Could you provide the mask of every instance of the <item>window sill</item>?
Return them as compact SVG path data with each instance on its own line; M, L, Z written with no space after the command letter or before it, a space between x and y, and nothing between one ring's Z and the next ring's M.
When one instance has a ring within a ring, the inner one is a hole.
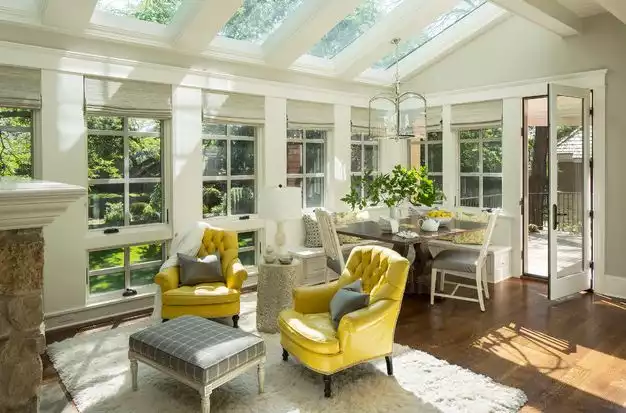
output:
M172 237L172 227L168 224L157 224L153 225L148 225L133 227L127 227L119 228L119 232L112 234L104 234L103 230L90 230L85 237L86 249L89 250L105 248L115 246L170 240Z
M109 305L121 302L130 301L154 296L157 290L156 284L152 284L146 286L136 287L137 294L133 296L127 297L122 297L122 291L118 291L100 294L88 297L86 305L87 308L95 308Z
M250 231L264 229L265 227L265 220L259 218L258 215L250 215L250 219L239 219L238 216L226 216L206 218L203 221L209 224L217 226L226 229L234 231Z

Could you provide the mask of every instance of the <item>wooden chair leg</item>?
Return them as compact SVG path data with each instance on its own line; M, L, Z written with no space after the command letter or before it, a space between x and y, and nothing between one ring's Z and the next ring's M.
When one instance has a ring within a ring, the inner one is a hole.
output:
M233 326L234 328L238 328L238 323L240 316L237 314L232 316Z
M331 380L332 376L330 375L325 375L323 376L324 386L324 397L326 398L330 398L332 394L331 389Z
M393 376L393 369L392 356L386 356L385 358L386 362L387 372L389 376Z
M288 352L283 348L282 353L282 357L283 361L287 361L289 356Z
M484 293L486 298L489 299L490 299L489 288L487 278L486 267L483 267L482 270L482 280L484 288Z
M431 276L430 295L430 304L434 306L434 297L437 279L436 280L437 273L437 269L433 268L431 272Z
M476 283L478 298L479 303L481 311L485 312L485 309L482 290L483 290L481 278L482 268L477 268L476 271Z
M441 270L441 279L440 290L443 292L445 289L445 285L446 271Z

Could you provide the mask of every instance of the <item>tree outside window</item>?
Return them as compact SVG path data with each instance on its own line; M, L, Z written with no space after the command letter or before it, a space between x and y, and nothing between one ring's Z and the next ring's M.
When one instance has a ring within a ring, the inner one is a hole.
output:
M12 176L33 177L32 153L33 131L32 110L17 108L0 107L0 176Z
M459 194L460 206L488 208L498 208L502 206L502 130L498 127L492 128L458 130L459 145L460 181Z
M321 207L324 205L325 187L325 144L328 131L316 129L287 129L287 186L292 187L299 187L302 189L303 203L304 208Z
M351 187L363 192L365 189L355 187L360 186L361 179L369 173L375 173L379 171L379 148L378 141L370 137L368 133L353 133L351 140ZM361 196L366 196L366 194L362 193Z
M431 179L438 190L443 191L443 133L440 131L428 131L426 141L409 141L410 163L412 167L418 168L422 166L426 166L429 178Z

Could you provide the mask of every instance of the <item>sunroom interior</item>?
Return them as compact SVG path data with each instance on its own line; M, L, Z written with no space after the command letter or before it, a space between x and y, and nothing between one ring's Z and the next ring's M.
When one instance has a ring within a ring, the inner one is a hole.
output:
M328 283L325 248L306 246L307 227L302 218L320 208L339 214L352 210L345 197L371 176L389 174L397 167L424 169L440 196L432 207L461 214L499 213L488 247L486 277L492 296L484 313L475 304L447 299L432 305L421 294L405 295L396 333L413 347L435 351L408 332L414 328L450 330L472 318L495 330L504 326L502 315L539 305L541 324L548 326L564 301L585 318L598 306L607 320L626 317L626 280L621 247L626 241L622 210L624 199L622 157L626 84L626 3L609 0L125 0L0 0L0 232L42 226L42 199L15 204L23 185L31 180L61 183L85 189L42 228L41 314L49 341L80 328L153 313L161 291L154 278L172 253L173 241L199 222L237 233L238 256L248 275L241 292L255 295L268 247L277 243L277 222L261 213L260 198L267 187L300 188L300 216L284 221L285 253L302 263L301 285ZM398 79L401 92L412 91L425 97L420 132L410 136L372 136L372 123L384 108L371 106L371 97L391 90ZM570 386L590 406L625 406L625 387L605 392ZM405 201L395 213L382 203L358 211L371 222L399 217L409 220L413 207ZM530 380L518 379L506 383L526 391L530 408L546 408ZM432 255L458 246L436 239L427 246ZM611 349L597 354L618 358L623 373L625 353ZM483 329L478 337L463 337L468 348L491 333ZM453 357L453 361L474 370L473 362ZM505 373L482 372L504 382ZM69 401L76 396L69 387L64 390ZM527 320L511 314L510 324ZM418 260L411 249L407 260Z

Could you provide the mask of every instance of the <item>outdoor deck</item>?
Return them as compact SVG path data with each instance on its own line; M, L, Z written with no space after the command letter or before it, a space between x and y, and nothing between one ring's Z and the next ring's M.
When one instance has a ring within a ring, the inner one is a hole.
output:
M541 231L540 233L529 233L528 252L528 258L527 273L534 276L548 277L548 235L547 231ZM557 269L559 272L569 267L573 267L580 264L582 252L581 248L582 244L582 236L564 232L560 232L558 236Z

